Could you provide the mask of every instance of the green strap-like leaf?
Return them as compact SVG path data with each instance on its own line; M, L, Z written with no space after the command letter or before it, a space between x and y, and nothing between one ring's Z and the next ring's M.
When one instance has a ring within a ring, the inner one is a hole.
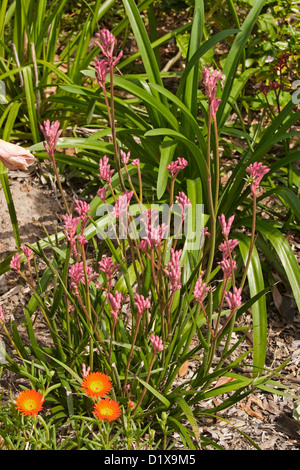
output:
M259 0L255 2L253 7L241 27L241 31L237 35L231 47L225 62L223 73L226 78L224 89L221 97L222 101L218 109L217 118L219 126L223 126L228 115L224 113L224 110L231 92L237 69L243 52L252 30L259 15L265 3L265 0Z
M253 322L253 365L259 372L263 369L265 362L267 342L267 312L265 295L259 299L251 306ZM264 280L260 260L256 248L254 247L247 275L251 298L264 290ZM249 251L250 243L250 238L242 234L235 234L239 241L239 247L244 263L246 263Z
M294 253L289 243L282 233L276 228L267 222L262 220L258 220L256 225L259 232L266 237L268 241L272 244L283 267L285 271L292 290L293 292L298 309L300 312L300 268Z

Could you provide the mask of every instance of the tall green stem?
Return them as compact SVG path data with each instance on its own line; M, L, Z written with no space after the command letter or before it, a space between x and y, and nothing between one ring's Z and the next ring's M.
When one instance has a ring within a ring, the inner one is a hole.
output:
M211 106L209 106L208 121L207 144L207 170L208 192L208 198L210 218L210 231L211 235L209 257L207 266L206 271L206 281L208 283L213 263L215 249L216 233L216 218L213 198L212 191L211 166L210 162L211 160L211 118L212 114L211 110Z

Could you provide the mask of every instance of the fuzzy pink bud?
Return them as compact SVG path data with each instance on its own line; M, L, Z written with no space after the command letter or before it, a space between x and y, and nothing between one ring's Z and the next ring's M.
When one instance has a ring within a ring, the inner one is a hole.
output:
M96 41L95 42L95 43L101 50L104 56L108 57L106 58L111 58L113 55L114 47L116 42L116 38L115 37L110 31L106 29L102 29L100 32L95 34L100 40L102 42Z
M187 160L179 157L176 161L172 161L168 166L167 164L167 169L170 173L172 177L172 178L176 178L179 172L185 168L188 164Z
M206 281L205 283L200 276L196 282L194 289L194 297L198 302L202 302L204 298L206 293L209 291L210 287L206 285Z
M99 163L99 178L109 184L111 183L111 177L114 172L114 170L112 169L110 169L109 158L106 156L102 157L104 158L100 158Z
M86 367L86 366L83 362L82 367L82 374L83 378L87 377L88 376L90 371L90 367Z
M62 133L62 129L59 129L60 125L59 121L55 121L51 124L49 120L46 120L40 127L40 128L44 135L45 140L44 145L46 151L50 157L53 157L53 154L56 148L58 139L61 133Z
M10 264L10 268L17 271L18 272L22 271L21 270L20 263L21 258L22 260L22 255L17 253L12 257Z
M122 149L120 150L121 160L124 165L127 165L129 161L130 155L130 151L126 152L128 153L124 152Z
M205 93L207 97L209 105L210 105L211 109L212 117L215 118L218 107L221 101L220 99L215 96L217 88L217 84L218 80L222 77L222 73L218 72L217 70L213 70L211 74L208 68L204 68L204 70L202 74L203 81L205 88Z
M113 67L118 63L122 56L122 50L119 54L116 59L113 59L114 53L114 48L116 43L116 39L114 35L108 30L107 29L103 29L99 32L101 33L96 33L96 35L100 40L100 42L96 40L95 43L101 50L103 54L107 59L108 63L108 65Z
M222 253L222 255L223 259L227 259L229 255L226 240L219 245L219 249ZM239 240L235 239L228 239L228 244L230 252L230 254L239 243Z
M232 224L234 220L235 216L233 215L230 217L229 218L227 224L226 221L225 216L226 215L222 214L218 218L221 225L222 233L224 237L228 237L231 229Z
M211 237L211 233L208 231L208 227L204 227L202 230L203 234L203 236L206 236Z
M232 266L231 268L231 263L230 259L226 258L228 259L223 259L222 261L218 263L221 266L224 276L227 278L231 276L232 273L232 267L234 271L237 267L236 262L234 259L232 262Z
M257 189L261 182L261 181L265 174L266 174L271 170L265 165L264 165L260 162L256 162L252 164L251 164L247 167L246 171L249 175L250 188L252 193L255 194Z
M74 203L74 209L78 214L81 219L85 219L87 217L91 217L86 214L91 210L91 209L90 205L84 201L80 200L75 200Z
M106 275L107 279L107 285L108 289L110 289L111 283L115 272L119 267L120 265L114 263L111 257L104 256L99 263L100 271L101 271Z
M154 354L155 354L163 350L164 348L162 340L159 337L152 334L151 335L150 340L152 344L154 352Z
M81 282L84 286L85 284L85 273L84 269L83 262L75 262L69 269L69 273L68 271L69 276L71 279L71 285L74 290L77 295L78 293L78 286ZM95 278L98 277L98 274L93 272L92 268L89 266L87 266L86 269L87 280L88 284Z
M98 83L101 87L103 90L105 87L105 83L108 71L109 71L109 68L107 63L104 59L100 61L96 61L95 70L96 80L97 78Z
M104 188L99 188L97 192L97 196L104 202L102 203L106 203L106 193L108 189L107 187L102 187Z
M71 250L76 253L76 242L77 236L76 234L78 223L79 225L80 217L75 217L71 214L67 216L66 215L62 215L62 217L64 221L64 230L63 232L70 244Z
M21 249L28 260L32 255L33 251L28 247L26 246L22 246Z
M123 295L119 292L116 289L113 295L111 292L105 294L111 306L111 313L114 319L115 320L116 320L119 313L119 311L121 307L121 302L123 299Z
M222 100L216 97L212 99L211 105L211 109L212 117L215 118L216 116L217 111L220 103L221 103Z
M113 212L115 218L121 218L119 217L123 215L128 213L127 212L131 199L133 195L133 191L128 192L122 193L117 200L114 207Z
M145 310L150 308L151 307L150 300L142 295L138 294L136 294L134 298L135 304L138 310L138 315L142 315L144 311Z
M211 74L208 68L204 68L204 70L202 74L203 82L203 83L205 87L205 92L207 96L210 103L215 98L217 82L222 77L222 73L218 72L217 70L213 70Z
M182 212L182 215L184 215L186 208L190 207L191 205L190 199L186 196L184 192L179 192L178 196L175 196L175 200L176 199L178 204L181 208Z
M233 293L231 292L230 291L225 294L225 298L231 311L233 311L240 307L242 302L241 293L241 289L236 287L234 287Z
M163 223L163 224L156 226L152 226L148 227L147 232L148 237L146 239L148 246L152 249L156 247L160 246L161 243L168 229L167 225Z
M172 292L174 292L182 287L181 282L181 275L180 260L182 252L182 250L175 251L172 247L170 251L171 258L167 265L167 269L164 269L164 273L168 276L171 284L171 288Z
M138 159L134 159L131 164L134 166L136 166L139 170L140 166L140 160Z

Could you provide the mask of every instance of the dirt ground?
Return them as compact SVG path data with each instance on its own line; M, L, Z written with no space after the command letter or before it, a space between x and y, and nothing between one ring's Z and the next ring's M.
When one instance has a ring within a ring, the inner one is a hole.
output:
M281 395L275 395L256 391L246 399L226 411L219 413L220 419L199 419L200 434L212 440L227 450L253 450L254 448L241 433L246 433L262 450L300 450L300 423L292 416L295 400ZM43 224L51 234L60 214L63 213L58 192L53 185L48 186L33 169L33 174L25 172L9 172L10 186L17 213L22 243L32 243L44 236ZM281 379L298 395L300 380L299 366L300 362L300 316L290 300L282 297L278 291L274 301L269 305L268 320L269 329L267 362L266 366L273 370L289 357L289 364L283 369ZM19 286L18 277L11 272L0 276L0 303L8 321L15 319L19 322L23 314L23 306L26 301L27 290ZM0 261L15 250L15 242L3 191L0 191L1 216L0 223ZM0 389L8 399L10 390L15 395L19 390L20 379L13 377L9 371L4 370L0 383ZM197 364L186 364L178 380L188 380ZM299 254L300 243L293 237L291 245ZM43 341L48 342L41 327L39 335ZM216 406L219 401L213 401L205 406Z

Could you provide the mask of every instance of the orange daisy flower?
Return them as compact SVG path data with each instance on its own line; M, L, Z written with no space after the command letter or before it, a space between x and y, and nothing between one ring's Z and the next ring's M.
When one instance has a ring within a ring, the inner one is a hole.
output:
M109 392L112 386L109 376L101 372L94 372L89 374L84 378L81 386L83 390L89 397L96 398L100 398L106 396Z
M27 416L33 416L38 414L38 412L42 410L43 406L44 399L40 392L33 389L34 390L27 390L20 392L16 400L16 407L21 414Z
M101 400L94 405L94 410L93 412L96 417L100 420L102 420L106 419L111 422L112 421L118 418L121 414L121 410L119 404L115 401L108 398Z

